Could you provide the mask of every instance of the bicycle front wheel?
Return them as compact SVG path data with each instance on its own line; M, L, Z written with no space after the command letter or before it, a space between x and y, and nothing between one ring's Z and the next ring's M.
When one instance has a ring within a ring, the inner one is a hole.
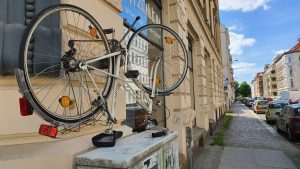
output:
M157 24L150 24L144 26L140 28L133 34L129 40L127 45L128 53L128 62L127 60L129 70L139 70L139 80L143 85L147 92L151 92L153 87L155 89L155 93L165 95L176 89L183 81L186 75L188 67L188 56L187 51L183 42L176 32L169 28L163 25Z
M93 58L97 55L104 55L110 53L110 51L107 39L101 27L92 16L82 9L72 5L62 4L50 7L42 11L34 18L25 31L22 41L20 51L20 67L24 72L25 80L28 87L31 98L41 111L37 111L42 118L54 124L69 123L75 123L82 122L91 118L100 110L101 106L99 92L106 100L109 95L112 84L112 78L106 74L99 74L93 70L89 70L89 74L80 68L80 64L89 59ZM108 73L113 73L113 63L111 59L106 59L92 65ZM93 81L97 83L97 87L94 86ZM96 92L96 88L102 90Z

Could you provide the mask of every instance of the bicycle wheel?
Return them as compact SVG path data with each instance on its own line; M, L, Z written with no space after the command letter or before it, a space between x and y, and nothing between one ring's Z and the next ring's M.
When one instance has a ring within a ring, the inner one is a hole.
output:
M21 42L19 68L24 71L25 79L31 98L40 110L35 112L47 121L56 124L82 122L91 118L99 112L101 107L101 103L99 95L95 92L96 88L100 89L103 97L107 99L111 90L112 78L106 74L99 74L93 70L89 70L90 75L79 67L79 63L98 55L110 53L108 41L101 27L92 16L82 9L75 6L64 4L59 4L45 9L38 14L31 22L25 31ZM92 65L109 73L113 73L113 65L112 58L104 61L102 60ZM96 82L97 87L93 86L92 79Z
M175 31L165 26L158 24L150 24L142 27L137 30L131 37L128 42L127 47L129 55L128 56L128 70L139 70L139 80L143 85L147 92L151 92L153 87L153 80L155 85L155 93L165 95L176 89L182 82L186 76L188 65L187 51L183 42ZM154 80L155 68L157 64L156 78Z

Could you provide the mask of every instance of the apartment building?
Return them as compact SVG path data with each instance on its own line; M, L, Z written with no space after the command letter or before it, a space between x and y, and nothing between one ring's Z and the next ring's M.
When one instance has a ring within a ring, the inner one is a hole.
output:
M277 91L277 87L276 70L276 66L274 62L271 64L269 64L265 65L265 68L263 74L263 96L266 98L271 98L273 99L277 98L278 94Z
M0 112L2 116L0 120L0 137L11 141L1 142L2 145L12 146L21 145L26 143L46 145L54 140L58 146L68 139L68 145L64 146L67 154L62 153L63 157L50 152L59 151L59 147L54 145L50 147L46 147L39 157L40 163L47 164L43 168L52 168L52 162L57 161L58 168L65 168L72 167L72 161L75 154L85 151L91 148L90 140L85 139L84 135L102 131L106 128L91 128L87 131L83 129L75 134L66 134L60 133L60 139L52 140L39 136L37 132L40 124L47 123L36 115L25 117L19 115L18 100L21 96L18 91L18 87L13 72L13 68L18 66L18 45L21 39L24 28L37 13L48 6L60 3L69 3L79 6L89 12L100 24L104 28L115 28L115 39L120 39L128 27L128 23L123 20L132 21L134 17L141 14L153 23L163 24L175 30L183 40L189 53L189 66L187 77L178 89L169 96L161 98L170 112L170 117L166 109L160 109L154 113L154 117L161 121L160 125L178 133L178 145L182 166L188 165L191 158L189 147L196 147L207 137L226 110L229 103L225 103L223 64L221 53L221 44L219 10L218 1L204 0L197 1L191 0L148 0L144 1L124 0L91 0L87 1L67 0L44 1L40 0L23 0L21 4L19 0L5 0L0 2L0 45L0 62L2 66L0 70ZM122 121L129 117L126 108L136 102L121 87L118 91L117 112L118 126L122 128ZM39 161L33 163L31 159L24 158L21 162L10 163L8 167L13 168L21 163L26 166L37 165ZM232 57L228 57L227 73L228 79L228 89L232 87L231 81L233 81L232 75L233 71L229 67ZM147 72L143 70L140 80L145 82L149 81ZM142 39L138 42L140 48L145 48L146 43ZM145 68L142 61L136 60L136 66ZM139 27L148 22L138 22ZM47 153L47 148L57 149ZM131 134L128 130L123 133ZM176 66L171 70L176 71Z
M227 109L229 109L233 103L235 99L235 95L234 82L232 64L232 56L230 55L229 44L230 46L230 41L228 28L226 28L222 23L220 28L221 32L221 51L224 69L224 83L225 97L226 105Z
M262 97L264 94L264 89L263 91L264 87L263 74L263 72L258 72L255 77L253 81L252 80L253 91L252 89L253 93L252 97L254 98L255 97Z
M256 93L256 89L254 83L256 81L252 80L251 83L251 97L254 98L255 98Z
M298 40L297 44L292 48L288 51L275 57L274 61L276 64L276 76L277 80L278 96L283 99L294 101L298 100L300 97L300 41Z

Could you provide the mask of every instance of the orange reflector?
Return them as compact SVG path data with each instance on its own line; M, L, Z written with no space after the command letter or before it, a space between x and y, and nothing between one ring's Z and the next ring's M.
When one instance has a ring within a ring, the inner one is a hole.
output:
M33 114L33 112L28 100L27 99L23 97L24 98L19 98L20 114L23 116L28 116Z
M173 44L173 39L170 37L165 37L165 39L166 43L171 44Z
M98 39L99 38L96 28L95 28L91 26L89 26L90 31L90 35L93 37L96 37Z
M62 96L59 100L59 101L61 105L61 106L65 108L70 106L71 102L70 98L67 96Z
M159 77L156 77L155 84L156 82L156 85L160 84L160 82L161 82Z
M41 124L39 130L39 134L50 137L55 138L57 134L58 130L58 128L56 127L43 124Z

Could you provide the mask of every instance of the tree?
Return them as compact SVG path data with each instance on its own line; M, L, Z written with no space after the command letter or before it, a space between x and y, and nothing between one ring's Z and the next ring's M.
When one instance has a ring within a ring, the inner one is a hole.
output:
M235 97L238 97L239 95L239 83L236 81L234 81Z
M241 83L239 89L239 93L240 93L242 97L250 97L251 95L251 88L249 84L246 84L248 83L244 81L244 82Z

